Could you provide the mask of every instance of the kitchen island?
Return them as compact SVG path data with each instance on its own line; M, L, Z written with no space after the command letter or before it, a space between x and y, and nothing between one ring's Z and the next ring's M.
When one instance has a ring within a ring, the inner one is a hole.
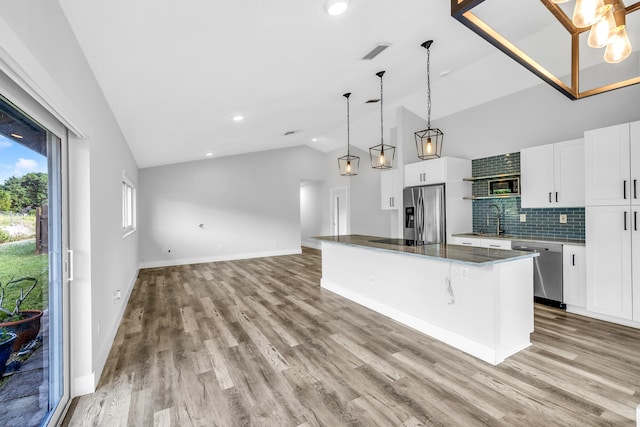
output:
M360 235L315 237L322 245L322 287L387 316L494 365L530 345L530 334L533 330L533 258L536 253L441 244L409 246L402 240Z

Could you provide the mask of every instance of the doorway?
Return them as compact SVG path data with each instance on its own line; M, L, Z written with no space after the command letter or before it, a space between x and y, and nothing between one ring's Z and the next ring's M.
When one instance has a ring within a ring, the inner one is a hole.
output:
M344 235L349 234L349 215L348 192L347 187L338 187L330 189L330 205L331 207L330 224L331 235Z
M5 98L0 97L0 283L2 299L0 306L0 347L5 343L6 360L0 359L0 425L40 426L55 423L69 399L66 313L68 305L68 288L63 266L67 246L65 214L65 141L47 130Z

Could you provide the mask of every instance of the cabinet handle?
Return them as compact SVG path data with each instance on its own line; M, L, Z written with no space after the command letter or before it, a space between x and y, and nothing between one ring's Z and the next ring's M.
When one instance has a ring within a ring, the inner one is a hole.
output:
M463 245L472 245L472 243L470 242L462 242Z
M494 244L490 244L489 246L495 248L499 248L502 246Z
M637 211L634 211L634 231L638 231L637 224Z
M572 265L575 266L575 254L572 254Z
M627 216L628 212L626 210L624 213L624 229L626 232L627 228Z
M633 182L633 187L634 199L637 199L637 179L634 179Z
M558 201L558 192L555 192L555 200L557 204Z
M626 190L627 184L627 180L624 180L623 183L623 198L626 199L627 199L627 188Z

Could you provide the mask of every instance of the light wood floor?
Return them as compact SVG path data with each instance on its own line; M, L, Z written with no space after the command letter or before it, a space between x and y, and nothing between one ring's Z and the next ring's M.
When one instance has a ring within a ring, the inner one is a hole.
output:
M467 426L634 425L635 406L640 403L640 331L570 314L536 305L534 345L494 367L320 288L321 265L320 251L307 250L301 255L141 270L96 393L76 399L74 411L65 419L65 425L136 426L239 426L248 425L271 426L395 426L444 425Z

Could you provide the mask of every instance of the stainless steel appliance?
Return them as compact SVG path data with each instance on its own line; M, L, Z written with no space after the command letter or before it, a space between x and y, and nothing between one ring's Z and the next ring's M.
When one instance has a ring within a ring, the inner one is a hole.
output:
M446 238L445 209L445 188L444 184L414 187L405 188L403 193L404 217L404 240L412 240L416 244L425 244L444 243Z
M512 249L517 250L533 252L537 252L541 255L533 258L534 272L534 299L536 302L561 308L567 307L563 302L562 259L562 245L558 244L542 242L522 242L512 241Z

